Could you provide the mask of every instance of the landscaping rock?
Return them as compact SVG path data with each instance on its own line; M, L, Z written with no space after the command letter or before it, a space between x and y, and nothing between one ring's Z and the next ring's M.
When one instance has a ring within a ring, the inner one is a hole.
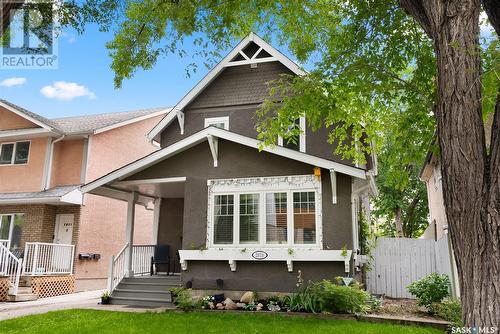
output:
M224 300L225 309L228 310L234 310L238 309L237 305L229 298L226 298L225 302Z
M223 304L221 303L217 303L216 308L216 309L220 310L224 310L225 308Z
M209 309L213 310L215 307L214 303L213 302L209 302L208 305Z
M254 302L254 293L250 291L247 291L241 296L240 301L242 303L250 303Z
M239 309L243 309L246 305L245 303L238 302L240 303L236 303L236 305Z
M256 311L261 311L262 310L264 305L262 303L258 303L256 306Z

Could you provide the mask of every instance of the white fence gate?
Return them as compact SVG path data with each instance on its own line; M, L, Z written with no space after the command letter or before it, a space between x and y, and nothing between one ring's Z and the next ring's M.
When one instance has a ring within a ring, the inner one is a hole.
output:
M371 262L371 269L366 275L368 291L375 294L383 294L389 297L398 298L414 298L408 291L407 286L416 280L435 272L442 274L447 274L452 280L451 273L452 268L451 264L447 238L443 237L438 241L423 239L395 238L378 238L374 250L372 251L373 259Z

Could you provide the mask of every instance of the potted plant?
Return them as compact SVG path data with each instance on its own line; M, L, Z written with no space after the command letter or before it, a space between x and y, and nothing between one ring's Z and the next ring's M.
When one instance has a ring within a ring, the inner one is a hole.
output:
M105 291L101 296L101 304L106 305L110 304L110 300L111 294L110 295L109 291Z

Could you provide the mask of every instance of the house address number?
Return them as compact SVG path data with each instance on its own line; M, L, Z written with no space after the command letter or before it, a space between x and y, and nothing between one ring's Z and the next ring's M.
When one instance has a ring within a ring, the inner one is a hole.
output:
M255 251L252 253L252 257L257 260L263 260L267 258L269 254L264 251Z

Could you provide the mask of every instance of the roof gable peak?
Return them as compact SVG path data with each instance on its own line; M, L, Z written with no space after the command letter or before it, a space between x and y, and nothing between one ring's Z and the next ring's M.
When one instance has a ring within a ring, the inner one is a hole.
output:
M158 124L148 133L148 140L158 140L158 136L176 117L181 127L181 133L183 133L183 109L198 96L210 83L214 81L225 68L233 66L250 65L266 62L272 62L276 61L281 63L296 75L304 75L306 72L297 64L253 32L251 32L244 38L202 79L186 94Z

